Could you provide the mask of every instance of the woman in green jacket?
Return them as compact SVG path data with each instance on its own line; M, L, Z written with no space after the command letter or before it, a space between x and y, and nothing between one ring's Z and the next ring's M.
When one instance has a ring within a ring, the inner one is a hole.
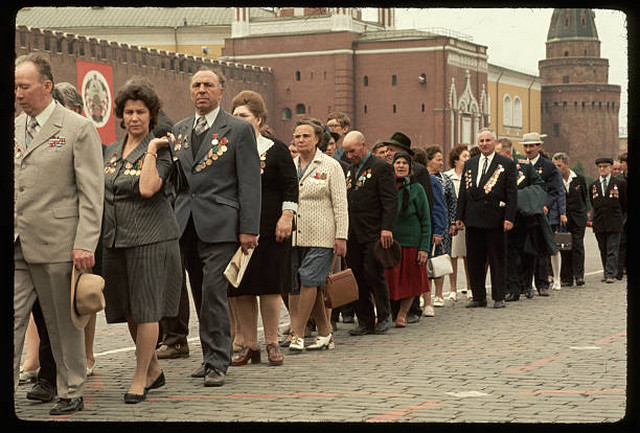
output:
M399 264L393 268L384 270L387 279L391 300L400 300L400 305L396 320L396 327L405 327L407 313L415 296L419 296L429 291L429 283L425 265L427 261L431 231L429 207L426 194L422 186L418 183L411 182L412 160L408 153L398 152L393 159L393 164L398 190L398 208L392 237L402 246L402 258Z

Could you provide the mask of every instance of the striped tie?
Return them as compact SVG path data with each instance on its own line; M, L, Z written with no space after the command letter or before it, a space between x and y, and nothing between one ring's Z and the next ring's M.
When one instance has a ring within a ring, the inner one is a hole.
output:
M28 146L31 142L33 138L36 135L39 125L37 120L34 116L31 120L27 129L26 145Z
M197 135L201 135L202 133L208 129L207 121L205 116L202 116L198 118L197 123L195 129L195 131Z

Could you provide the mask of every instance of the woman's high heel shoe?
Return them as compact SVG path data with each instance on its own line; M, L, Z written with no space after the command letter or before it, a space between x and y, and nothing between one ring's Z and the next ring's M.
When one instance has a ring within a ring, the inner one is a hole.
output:
M237 355L233 357L231 364L233 366L241 366L246 365L250 360L252 364L256 364L261 362L260 349L252 349L249 347L244 347L242 351Z

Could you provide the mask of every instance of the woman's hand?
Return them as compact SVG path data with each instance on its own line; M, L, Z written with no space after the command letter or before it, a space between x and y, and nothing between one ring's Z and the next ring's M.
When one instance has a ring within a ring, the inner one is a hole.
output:
M346 240L342 239L336 239L334 243L334 247L333 250L334 254L338 255L338 256L342 257L346 256L347 247L346 244Z
M148 152L157 154L158 149L170 145L170 142L173 142L174 138L171 133L167 133L167 136L157 138L153 138L149 143L147 149Z
M281 216L277 222L275 232L276 242L281 242L286 239L290 238L292 231L293 211L286 210L282 212Z
M425 265L428 259L428 253L424 251L418 251L417 260L418 264L423 265Z

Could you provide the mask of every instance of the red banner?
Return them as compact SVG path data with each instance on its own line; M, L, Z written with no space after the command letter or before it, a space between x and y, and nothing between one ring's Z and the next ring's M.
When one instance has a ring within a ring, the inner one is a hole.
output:
M83 99L83 114L94 122L103 144L108 145L116 140L115 117L113 109L113 73L112 66L107 64L83 61L76 61L77 81L77 87Z

